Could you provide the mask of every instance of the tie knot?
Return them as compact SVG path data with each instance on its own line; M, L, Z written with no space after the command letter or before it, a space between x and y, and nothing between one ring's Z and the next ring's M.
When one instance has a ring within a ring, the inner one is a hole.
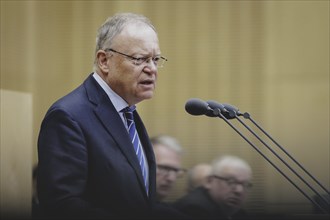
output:
M121 112L126 113L133 113L135 110L136 108L135 104L134 106L126 107L125 108L121 110Z
M135 112L136 106L130 106L132 107L127 107L121 110L124 114L126 118L127 121L127 119L132 121L132 122L134 121L133 114L134 110Z

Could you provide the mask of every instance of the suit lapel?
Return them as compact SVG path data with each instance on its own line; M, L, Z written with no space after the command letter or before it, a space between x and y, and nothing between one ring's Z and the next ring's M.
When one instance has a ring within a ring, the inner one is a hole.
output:
M143 146L147 157L149 168L149 195L153 194L156 190L154 186L155 186L156 182L155 183L156 173L156 165L155 158L152 146L148 135L144 125L137 111L135 111L134 116L134 118L137 130L138 131L141 143Z
M145 191L143 180L139 163L135 153L134 148L129 135L118 113L115 108L106 94L91 75L86 80L84 84L90 101L96 105L94 111L96 115L99 119L108 132L116 142L119 148L130 164L133 168L139 180L140 184L144 191Z

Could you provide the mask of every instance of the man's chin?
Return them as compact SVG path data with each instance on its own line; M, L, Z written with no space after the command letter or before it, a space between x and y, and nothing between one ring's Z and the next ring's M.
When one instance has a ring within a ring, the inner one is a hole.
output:
M162 192L157 192L158 196L163 199L164 198L166 198L167 197L169 193L168 192L160 191Z
M144 100L151 99L153 97L153 93L149 94L145 93L141 94L139 94L139 95L135 97L134 104L140 103L140 102Z
M169 186L161 186L163 187L159 187L158 191L163 195L168 195L171 189L171 187Z
M228 206L233 209L239 209L241 206L241 202L238 200L232 199L227 201L227 206Z

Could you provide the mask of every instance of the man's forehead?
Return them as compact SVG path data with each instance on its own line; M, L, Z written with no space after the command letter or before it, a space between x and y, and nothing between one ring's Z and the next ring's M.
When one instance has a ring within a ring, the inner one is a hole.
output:
M232 166L226 165L228 166L223 166L221 170L218 171L220 175L226 175L226 177L230 177L241 178L241 177L250 178L251 176L250 170L245 167L239 166L230 165Z
M158 37L155 31L149 26L145 24L141 26L137 26L132 24L127 26L118 34L114 37L113 41L113 45L123 45L132 46L133 43L136 46L141 44L142 45L152 45L152 47L159 47L158 44L159 42Z
M119 35L123 35L134 36L147 33L152 33L156 34L155 30L150 26L147 24L140 22L135 22L133 23L129 23L124 26L122 30L119 34Z

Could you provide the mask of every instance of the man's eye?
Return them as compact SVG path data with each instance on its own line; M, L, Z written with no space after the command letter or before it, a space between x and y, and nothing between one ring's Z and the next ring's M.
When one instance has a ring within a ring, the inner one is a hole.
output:
M136 58L134 59L138 62L142 62L141 63L145 61L147 59L143 57L139 57L141 58Z
M157 63L160 59L160 57L155 57L154 56L153 61Z

